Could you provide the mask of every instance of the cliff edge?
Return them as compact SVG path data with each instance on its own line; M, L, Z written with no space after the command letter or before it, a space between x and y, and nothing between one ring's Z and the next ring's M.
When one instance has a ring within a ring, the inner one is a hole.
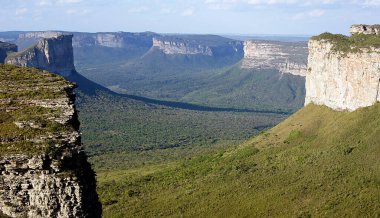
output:
M380 100L379 92L380 80L380 35L374 34L368 34L368 32L356 32L351 36L337 35L326 33L313 37L309 42L308 71L306 77L306 94L305 105L312 103L320 105L325 105L336 110L345 110L352 111L362 107L370 106Z
M75 96L71 93L76 86L61 77L44 71L7 65L0 65L0 144L0 212L11 217L101 217L101 208L96 191L95 175L90 166L82 149L79 131L79 123L74 104Z

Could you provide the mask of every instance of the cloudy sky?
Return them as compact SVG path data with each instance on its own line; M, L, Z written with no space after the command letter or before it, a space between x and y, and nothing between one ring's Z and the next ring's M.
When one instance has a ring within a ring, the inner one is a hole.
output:
M380 0L0 0L0 31L19 30L59 30L97 32L104 31L128 31L132 32L151 31L162 33L205 33L228 34L274 34L311 35L326 32L340 33L347 34L350 24L359 23L373 24L380 23Z

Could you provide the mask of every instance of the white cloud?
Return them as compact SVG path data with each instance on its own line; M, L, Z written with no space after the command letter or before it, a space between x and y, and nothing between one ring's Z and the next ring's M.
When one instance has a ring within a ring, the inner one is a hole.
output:
M380 6L380 0L365 0L364 5L371 6Z
M19 15L18 16L26 13L27 11L28 13L28 9L24 7L23 8L19 8L15 11L15 15Z
M84 15L89 13L89 10L85 9L77 10L79 9L72 9L74 8L66 10L66 13L70 15Z
M206 4L207 4L210 9L217 10L225 10L229 9L234 6L238 3L239 3L239 0L206 0L205 3Z
M59 0L59 3L68 4L79 3L83 1L81 0Z
M162 8L159 13L162 14L172 14L176 11L170 8Z
M311 11L307 14L311 17L320 17L324 15L325 14L325 10L316 9L316 10Z
M292 0L206 0L203 2L209 6L209 7L213 9L214 8L218 9L219 8L223 9L226 8L230 8L238 4L245 4L258 6L267 5L315 5L328 4L332 4L340 1L342 3L349 3L347 1L341 0ZM379 2L380 0L367 0L365 1L370 1Z
M40 6L48 6L52 4L52 2L48 0L41 0L37 2L37 5Z
M303 19L309 17L319 17L323 16L326 12L325 10L315 9L315 10L303 12L297 13L295 16L291 17L295 20L298 20Z
M145 12L149 10L149 8L142 6L141 7L137 7L128 9L128 12L131 13L141 13Z
M181 16L190 16L194 15L195 12L193 8L188 8L184 10L181 14Z

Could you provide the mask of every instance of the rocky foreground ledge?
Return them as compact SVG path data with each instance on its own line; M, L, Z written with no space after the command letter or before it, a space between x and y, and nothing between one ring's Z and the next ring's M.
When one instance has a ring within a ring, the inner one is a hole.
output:
M71 93L75 85L63 79L63 77L40 70L6 65L0 65L0 213L12 217L101 217L101 208L96 191L95 175L91 168L81 146L79 130L79 123L74 105L75 96Z

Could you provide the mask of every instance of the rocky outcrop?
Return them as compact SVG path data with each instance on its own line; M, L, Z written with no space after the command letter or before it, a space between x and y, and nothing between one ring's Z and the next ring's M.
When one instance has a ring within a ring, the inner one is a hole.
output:
M33 67L46 70L55 73L65 76L69 76L75 71L73 55L72 40L73 35L63 35L52 33L53 38L46 38L40 39L36 45L18 53L12 54L6 58L5 63L19 66L28 67Z
M157 37L153 38L153 49L159 50L165 54L172 55L200 55L217 57L234 56L242 54L242 49L243 47L241 41L227 40L226 38L215 36L188 36L184 35L182 39L181 36L165 36Z
M12 217L101 217L101 207L96 192L95 176L82 149L79 131L79 123L74 104L75 97L72 93L74 85L66 81L61 77L44 71L7 65L2 65L0 69L0 116L2 121L0 125L0 213Z
M353 34L364 34L368 35L369 34L380 35L380 25L366 25L360 24L358 25L352 25L350 29L350 33Z
M171 55L173 54L192 55L200 54L202 55L211 56L214 54L213 53L210 47L201 45L192 45L183 41L170 41L160 40L156 38L153 38L153 47L154 47L162 51L163 53Z
M22 39L26 40L27 39L34 39L51 38L56 38L62 35L63 35L67 34L65 32L57 31L39 31L37 32L27 32L19 34L19 38Z
M307 44L302 42L296 43L286 42L264 41L245 41L244 44L244 58L241 67L244 69L276 69L283 73L287 73L295 75L304 76L306 75L307 65Z
M0 63L4 63L6 56L7 58L8 53L13 52L17 52L17 46L13 44L9 43L3 42L0 41Z
M340 43L341 45L348 44L349 41L345 42L336 42L330 38L315 38L309 41L309 47L308 70L306 78L306 95L305 104L313 103L321 105L325 105L336 110L347 110L352 111L362 107L369 106L380 100L379 90L380 82L380 48L372 47L365 47L361 48L354 45L349 45L350 51L340 50L336 47L336 43Z
M105 32L103 33L74 33L73 43L73 47L93 47L98 46L112 48L128 48L136 46L143 47L152 47L152 38L158 34L147 32L139 33L117 32Z

